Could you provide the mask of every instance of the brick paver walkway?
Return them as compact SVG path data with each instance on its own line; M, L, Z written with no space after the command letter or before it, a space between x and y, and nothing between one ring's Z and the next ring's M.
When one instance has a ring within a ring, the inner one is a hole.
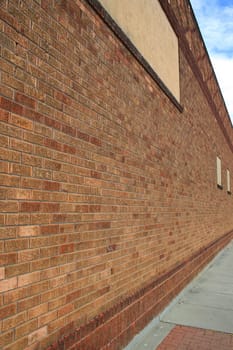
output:
M233 350L233 334L228 334L220 332L202 329L183 326L175 326L169 334L157 348L157 350Z

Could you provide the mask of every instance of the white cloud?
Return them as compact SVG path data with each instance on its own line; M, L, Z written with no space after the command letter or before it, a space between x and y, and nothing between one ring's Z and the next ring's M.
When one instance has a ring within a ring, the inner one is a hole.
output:
M232 119L233 119L233 81L232 77L233 71L233 58L229 58L224 56L225 55L218 55L214 54L216 55L212 55L211 60L217 77L219 82L224 99L228 109L228 111Z
M190 0L195 14L204 40L212 62L227 107L232 120L233 120L233 5L232 1L214 0L207 1L199 0Z

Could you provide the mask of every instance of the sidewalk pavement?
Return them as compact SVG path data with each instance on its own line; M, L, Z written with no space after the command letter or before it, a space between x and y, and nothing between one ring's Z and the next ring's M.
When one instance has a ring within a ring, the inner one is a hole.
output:
M129 343L125 350L207 350L233 350L233 240L229 245L222 250L213 260L185 289L164 311L160 316L156 318L141 332Z

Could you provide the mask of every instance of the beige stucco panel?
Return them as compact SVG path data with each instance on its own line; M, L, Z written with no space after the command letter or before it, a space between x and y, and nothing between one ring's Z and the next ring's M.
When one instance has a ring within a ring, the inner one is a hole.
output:
M180 100L179 77L179 65L178 40L167 18L158 1L159 0L100 0L101 3L106 10L128 37L158 75L163 82L177 99L178 101Z

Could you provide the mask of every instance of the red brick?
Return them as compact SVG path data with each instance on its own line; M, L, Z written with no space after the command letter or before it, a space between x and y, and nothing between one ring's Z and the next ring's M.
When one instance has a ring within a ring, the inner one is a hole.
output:
M10 345L4 348L4 350L14 350L25 349L28 343L28 341L27 337L23 337L25 338L22 338L16 341Z
M36 101L31 98L21 93L17 92L15 95L15 99L17 103L18 102L29 107L33 109L35 109Z
M31 345L26 347L25 350L39 350L40 345L39 342L38 342L31 344Z
M23 91L24 90L24 86L23 82L19 81L18 79L7 73L2 72L2 82L9 87L19 91ZM22 114L23 110L22 106L13 102L11 105L10 110L15 113L18 114Z
M6 215L2 214L0 214L0 225L5 225L6 223Z
M9 225L15 225L13 224L20 225L26 225L30 223L31 219L31 218L29 213L21 213L17 214L15 213L11 213L7 215L6 220L6 224Z
M42 259L31 262L31 268L33 271L37 270L41 270L49 268L51 264L51 262L49 258L44 258L46 259Z
M21 57L18 55L16 55L12 52L10 50L4 49L2 54L3 58L15 65L22 66L20 67L25 68L26 64L25 65L25 60Z
M16 328L15 333L15 338L18 339L22 338L25 335L29 334L34 331L34 330L38 328L38 324L37 320L32 320Z
M7 192L7 197L10 199L30 199L32 195L31 192L31 190L25 189L21 189L17 188L15 189L9 189Z
M44 303L46 304L41 304L30 309L28 313L28 315L29 319L36 318L39 316L44 314L48 312L48 303Z
M60 250L60 254L62 254L72 252L74 251L74 244L72 243L69 244L61 245Z
M17 212L18 210L18 203L13 201L0 201L0 211L3 212Z
M39 211L40 209L40 203L36 202L21 202L20 205L20 211L25 212L32 212Z
M34 260L39 258L40 257L40 253L39 249L29 249L31 250L26 250L18 252L18 260L19 264L21 262Z
M10 330L8 329L14 328L25 322L27 320L27 316L26 312L22 312L24 313L19 313L16 315L3 320L2 323L2 329L5 331Z
M30 267L29 263L19 263L15 265L6 266L5 269L5 274L6 278L8 278L20 275L20 274L24 274L30 271Z
M41 327L52 322L53 320L57 319L57 311L50 311L52 312L47 313L44 315L38 317L38 323L39 327Z
M10 167L10 173L17 175L27 176L31 176L32 174L32 169L31 167L19 164L11 164Z
M65 315L66 314L71 313L74 309L74 305L72 304L68 304L64 306L58 310L58 318L59 318Z
M56 234L59 232L59 226L57 225L44 225L46 226L42 226L41 225L40 230L41 235L45 235Z
M10 123L11 123L15 125L24 129L31 130L33 130L33 123L29 120L25 118L21 117L23 116L20 117L14 114L11 114L10 119Z
M15 314L17 309L16 304L11 304L0 308L0 317L1 319L9 317Z
M14 340L14 332L13 330L8 332L7 332L0 335L0 347L3 348L3 347L8 345L12 343Z
M4 279L5 277L5 268L4 267L0 267L0 280Z
M9 120L10 113L7 111L1 108L0 109L0 121L6 122L10 121Z
M40 297L41 296L37 295L35 296L21 300L17 303L17 307L19 312L29 309L30 309L36 305L38 305L40 302Z
M57 182L44 181L44 190L57 191L59 191L60 187L60 184Z
M4 110L13 112L17 114L22 115L23 111L23 107L3 97L0 97L0 107Z
M33 273L29 273L24 275L20 275L18 278L18 286L20 287L40 281L40 273L38 272L31 272Z
M17 277L13 277L13 278L2 280L0 282L0 288L1 292L10 291L8 290L15 289L17 286Z
M24 298L28 296L28 292L27 292L26 288L19 288L21 289L17 289L11 290L8 292L4 294L4 303L7 304L12 303L19 300Z
M41 281L43 282L34 283L34 284L29 286L28 288L30 295L33 295L42 293L48 290L49 286L49 285L48 281Z

